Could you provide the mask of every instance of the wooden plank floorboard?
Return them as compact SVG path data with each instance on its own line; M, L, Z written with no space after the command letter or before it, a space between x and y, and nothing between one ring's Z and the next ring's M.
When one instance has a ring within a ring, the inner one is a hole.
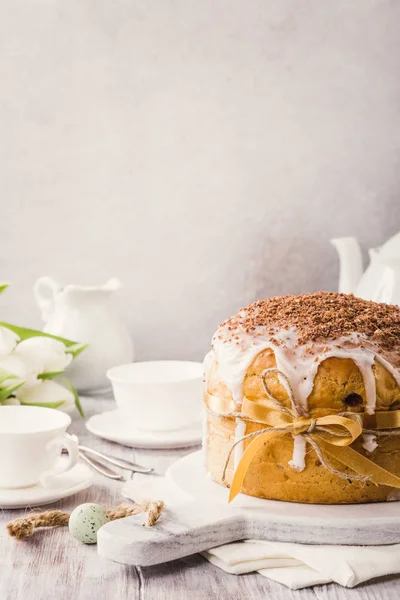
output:
M350 590L334 585L322 586L296 591L292 591L257 574L238 576L227 574L197 555L162 565L145 568L138 568L117 564L99 557L95 546L87 546L80 544L70 536L66 528L37 532L30 540L19 543L9 537L4 526L8 521L24 514L21 510L12 511L8 510L1 513L0 546L0 600L199 600L348 600L397 600L400 596L400 578L392 577L366 584ZM81 443L123 458L129 459L155 468L155 476L163 475L170 464L194 449L153 451L149 450L135 450L96 438L87 432L82 420L75 418L70 430L79 436ZM74 496L50 506L70 511L80 503L92 501L110 507L122 503L121 484L97 475L93 487ZM110 400L86 399L84 405L88 415L113 408ZM135 475L133 479L139 481L147 476Z

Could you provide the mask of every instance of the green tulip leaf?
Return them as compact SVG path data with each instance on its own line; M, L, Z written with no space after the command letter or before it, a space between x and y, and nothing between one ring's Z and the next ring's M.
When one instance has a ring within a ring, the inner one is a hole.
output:
M1 384L5 381L18 379L20 378L16 375L5 370L1 369L0 370L0 387L1 389Z
M14 374L3 369L0 369L0 401L6 399L12 395L14 391L23 385L25 381L20 379L19 377Z
M66 352L72 354L72 355L74 359L89 346L88 345L87 343L76 343L72 342L70 346L66 346ZM60 338L59 339L65 343L65 341Z
M63 371L53 371L55 372L50 372L42 373L38 375L38 379L45 380L50 380L54 378L63 373Z
M64 377L58 376L57 379L58 382L71 392L74 396L76 408L77 408L81 416L81 417L85 419L85 414L81 405L78 393L76 389L69 380Z
M26 382L24 381L20 381L17 383L15 383L9 386L2 389L0 389L0 401L1 401L9 397Z
M8 283L0 283L0 294L8 288L10 284Z
M19 336L21 341L29 338L42 336L47 337L63 342L66 347L66 352L72 354L74 360L81 352L87 348L88 344L75 342L75 341L68 340L59 336L53 335L39 330L35 330L18 326L4 322L0 322L0 326L4 327L9 329L15 333Z
M21 405L26 406L34 406L57 409L58 408L64 404L64 401L55 402L51 402L45 403L47 402L37 402L33 403L29 402L25 402L21 401Z

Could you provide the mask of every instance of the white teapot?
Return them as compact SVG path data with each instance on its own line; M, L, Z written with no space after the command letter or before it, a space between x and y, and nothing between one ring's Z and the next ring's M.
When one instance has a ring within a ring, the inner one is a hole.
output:
M374 301L400 305L400 232L387 241L383 246L369 250L370 263L365 272L363 272L363 264L361 251L358 241L353 237L336 238L331 241L338 251L340 262L339 292L350 293L362 298Z
M124 363L130 363L133 359L133 345L129 333L114 313L109 301L110 295L121 287L120 281L112 278L104 285L98 286L62 285L50 277L40 277L34 284L34 295L45 323L44 332L56 335L78 342L87 343L89 347L66 369L66 375L77 389L82 393L93 394L106 393L111 389L105 373L109 368Z

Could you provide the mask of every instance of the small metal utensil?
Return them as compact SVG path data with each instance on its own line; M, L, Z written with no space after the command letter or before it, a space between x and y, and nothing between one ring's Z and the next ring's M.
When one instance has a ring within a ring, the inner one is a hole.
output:
M145 467L129 461L102 453L98 451L91 448L84 446L80 445L78 446L81 456L88 454L101 459L101 460L121 468L135 472L146 474L150 473L154 470L151 468Z
M121 474L115 471L102 463L96 460L85 455L84 453L80 452L80 458L90 466L96 471L104 476L114 480L122 481L126 481L125 477Z

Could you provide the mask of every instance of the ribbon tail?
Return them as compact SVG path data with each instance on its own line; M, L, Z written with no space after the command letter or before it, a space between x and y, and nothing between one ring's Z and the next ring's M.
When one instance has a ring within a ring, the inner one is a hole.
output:
M244 479L251 463L256 455L266 442L278 435L282 435L288 433L285 431L269 431L254 438L247 447L243 454L241 459L235 471L230 489L228 502L230 502L240 493Z
M381 430L399 428L400 426L400 411L379 411L371 415L366 414L368 413L363 413L363 422L364 428L369 429L376 429Z
M385 485L396 488L400 488L400 477L396 476L350 447L336 446L327 442L317 435L312 436L318 439L318 446L325 452L359 475L369 477L374 484Z

